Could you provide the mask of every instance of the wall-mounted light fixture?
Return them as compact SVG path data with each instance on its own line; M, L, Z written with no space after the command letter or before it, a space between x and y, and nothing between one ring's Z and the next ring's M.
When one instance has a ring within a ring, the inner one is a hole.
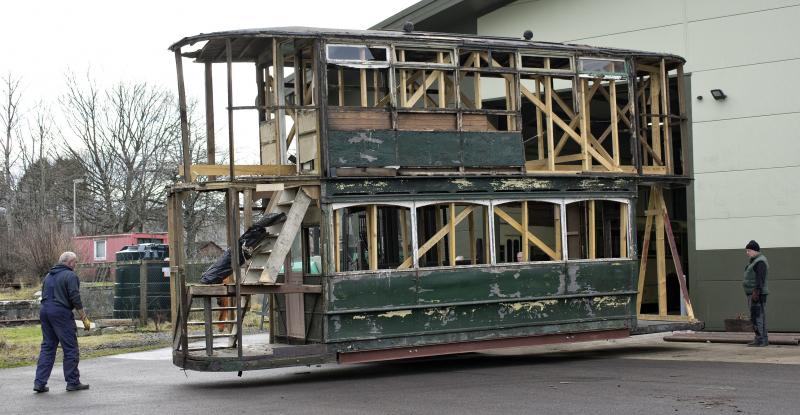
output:
M724 100L728 97L727 96L721 89L711 89L710 92L712 96L715 100Z

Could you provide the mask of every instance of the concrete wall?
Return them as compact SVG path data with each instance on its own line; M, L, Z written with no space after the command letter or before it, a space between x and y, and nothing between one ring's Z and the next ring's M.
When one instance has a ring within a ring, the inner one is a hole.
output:
M522 0L478 18L478 34L522 37L523 30L532 29L536 40L578 43L675 53L687 59L686 71L691 73L694 185L693 183L690 231L694 236L689 261L691 289L698 315L712 329L722 328L722 319L746 311L740 285L741 270L746 262L742 249L749 239L757 239L771 260L770 278L773 294L769 301L768 314L772 329L800 331L799 303L793 294L800 291L800 150L800 85L788 76L800 72L800 28L800 0L705 0L701 1L623 0L604 2L589 0ZM725 101L713 101L708 90L720 88L729 96Z
M91 319L111 318L113 313L113 285L93 286L89 284L82 284L81 289L81 300ZM38 320L39 316L40 304L38 300L22 300L18 301L0 301L0 322L19 320Z

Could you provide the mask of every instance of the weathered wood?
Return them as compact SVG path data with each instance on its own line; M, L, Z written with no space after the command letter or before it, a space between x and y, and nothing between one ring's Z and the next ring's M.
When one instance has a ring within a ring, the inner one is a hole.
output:
M669 79L665 67L665 59L661 58L660 63L661 93L661 99L662 115L660 118L662 123L663 133L664 159L664 164L667 170L667 174L672 174L674 170L673 168L672 155L671 130L669 91Z
M142 327L147 324L148 316L148 266L149 262L145 260L142 260L139 267L139 280L140 288L139 293L140 297L139 306L139 323Z
M182 63L182 57L180 48L177 48L174 52L176 65L178 86L179 115L180 117L182 153L183 166L182 171L184 181L190 181L191 153L190 149L188 119L184 77Z
M544 132L544 128L542 118L542 112L539 107L535 107L536 114L535 119L537 135L537 159L544 160L545 145ZM534 92L536 97L541 100L541 90L539 77L534 79L535 85Z
M477 264L477 244L475 228L475 211L468 216L468 231L470 255L470 264Z
M426 113L398 113L397 118L398 130L425 131L452 131L456 130L457 119L456 114Z
M292 176L296 174L294 166L288 165L234 165L234 172L235 176L246 176L250 175L259 176ZM220 165L204 165L198 164L191 166L191 177L195 178L198 176L226 176L230 174L230 166Z
M620 206L620 231L619 238L620 254L619 254L621 258L628 258L628 243L627 239L628 229L628 205L623 203Z
M554 228L555 236L554 234L555 246L555 253L559 260L563 258L562 243L561 236L562 228L562 224L560 212L560 205L554 205L553 209L554 211Z
M553 107L552 78L546 75L545 80L545 93L546 105L544 109L546 115L547 125L547 151L548 157L547 170L551 171L555 171L555 159L556 155L554 145ZM536 108L541 108L538 104Z
M659 214L655 215L655 220L656 228L655 230L657 271L658 295L659 315L667 315L667 299L666 276L666 254L664 240L665 227L664 222L663 210ZM660 186L654 185L653 189L656 196L656 209L661 209L660 204L663 199L663 194Z
M651 233L654 215L647 215L643 237L642 249L640 253L640 265L638 277L638 290L636 310L637 314L641 315L641 307L646 276L647 262L648 262ZM653 193L652 186L651 188L648 203L648 210L651 210L655 208L655 199Z
M462 114L462 131L498 131L490 122L487 115L479 114Z
M333 212L334 219L333 223L334 229L334 259L335 265L334 267L336 272L341 272L341 256L342 246L341 239L342 215L338 210Z
M235 178L235 148L234 139L233 106L233 96L232 51L231 40L229 37L226 41L226 54L227 60L226 64L227 70L227 96L228 132L228 145L229 165L228 174L231 178Z
M663 213L666 237L668 241L674 264L687 315L690 319L694 319L695 317L692 304L690 299L685 277L682 266L679 252L676 243L670 220L664 199L662 197L661 202L661 206Z
M613 164L615 168L620 166L619 142L619 133L618 126L619 120L617 103L616 84L615 80L609 80L609 86L610 98L611 126Z
M449 262L450 266L456 266L456 224L455 220L456 216L455 211L455 203L450 203L448 207L449 215L448 223L449 227L448 244L448 251Z
M368 107L368 99L367 82L366 69L361 68L363 69L359 69L360 89L360 101L361 107Z
M205 344L206 356L213 356L213 343L214 339L213 334L213 314L211 301L212 297L207 296L202 299L203 301L204 322Z
M369 270L378 270L378 206L373 204L368 206L367 212L368 212L367 218L368 224L368 248Z
M263 271L259 279L260 283L275 283L278 273L288 253L295 238L301 227L302 221L309 206L312 200L302 188L296 190L296 193L287 214L287 218L281 227L280 233L273 247Z
M216 150L215 145L215 127L214 120L213 97L213 78L212 63L205 63L205 103L206 125L207 157L207 164L211 165L215 164L215 154ZM259 96L263 96L263 89L259 82ZM215 179L213 176L208 179L213 181ZM261 73L261 71L256 72Z
M529 222L528 201L522 201L521 210L521 216L522 222L521 227L524 232L520 234L523 238L522 251L523 262L526 262L530 260L529 249L530 244L527 239L525 233L530 232L529 226Z
M588 214L588 259L596 259L596 209L595 200L587 200Z
M589 104L587 97L587 88L588 80L584 79L580 79L580 84L579 101L581 109L580 117L581 117L580 137L581 153L583 156L583 170L591 170L592 164L592 160L589 156L589 147L588 136L590 135Z
M330 130L350 131L361 130L387 130L392 128L391 119L391 115L389 112L375 111L366 111L355 110L351 111L328 111L328 126Z

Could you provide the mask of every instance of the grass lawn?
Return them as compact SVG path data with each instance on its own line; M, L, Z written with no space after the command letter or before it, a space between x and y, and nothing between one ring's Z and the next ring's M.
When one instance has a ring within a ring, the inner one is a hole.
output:
M33 286L19 289L7 288L0 288L0 301L17 300L30 300L34 299L34 293L41 290L41 285Z
M146 328L139 331L127 333L113 333L81 337L78 338L81 360L108 355L147 350L164 347L170 344L170 332L168 327L157 333ZM5 327L0 329L0 368L6 368L30 365L36 364L42 337L40 325L27 325L29 326ZM57 360L61 361L62 351L58 348Z

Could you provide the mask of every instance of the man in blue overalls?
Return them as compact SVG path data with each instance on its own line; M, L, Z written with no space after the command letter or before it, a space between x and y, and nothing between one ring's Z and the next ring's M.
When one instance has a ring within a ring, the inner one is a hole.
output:
M38 393L46 392L50 389L46 386L55 361L57 345L61 344L64 356L63 361L63 369L68 391L75 391L89 389L89 385L81 384L78 370L79 354L75 321L72 310L76 309L79 313L85 329L89 330L91 323L83 309L79 289L79 280L73 270L77 262L76 254L72 252L64 252L59 259L59 263L52 268L45 278L43 282L40 318L43 337L33 390Z

